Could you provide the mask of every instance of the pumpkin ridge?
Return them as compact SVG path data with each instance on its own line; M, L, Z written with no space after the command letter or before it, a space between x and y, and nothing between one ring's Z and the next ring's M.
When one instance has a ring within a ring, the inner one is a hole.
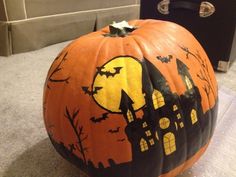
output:
M102 48L107 40L108 39L104 37L100 43L98 48L97 48L95 56L94 55L95 61L93 69L94 68L98 67L98 57ZM95 149L94 148L90 148L90 151L93 151L89 153L91 153L90 158L92 161L94 158L94 156L95 152L94 154ZM93 84L97 74L98 74L95 68L95 74L93 74L94 76L92 80L91 88L93 89L94 88ZM94 137L92 136L90 136L91 140L90 141L90 145L91 143L93 147ZM92 107L92 102L90 102L88 106L90 110L91 108L92 110L93 105ZM91 123L89 127L89 132L92 132L93 127L92 127ZM89 160L90 159L87 159L87 163ZM93 96L92 99L94 100ZM92 117L91 114L90 117Z

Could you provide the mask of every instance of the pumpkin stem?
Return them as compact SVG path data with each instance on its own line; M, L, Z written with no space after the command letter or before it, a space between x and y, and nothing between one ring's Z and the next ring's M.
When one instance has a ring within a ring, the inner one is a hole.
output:
M110 32L109 34L105 34L105 36L114 37L124 37L128 35L130 33L136 29L137 29L136 27L129 25L127 21L123 21L118 23L114 22L112 23L114 24L110 24L109 27Z

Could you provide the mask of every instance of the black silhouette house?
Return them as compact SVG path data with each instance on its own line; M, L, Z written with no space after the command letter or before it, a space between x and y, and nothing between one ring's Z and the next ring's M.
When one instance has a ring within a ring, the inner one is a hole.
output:
M181 77L186 89L185 93L180 96L172 92L165 78L161 73L150 61L146 60L142 63L142 89L144 94L146 105L142 108L144 113L142 118L137 118L133 106L133 101L123 89L121 92L121 100L120 109L127 123L127 127L125 129L128 139L132 147L132 162L133 166L140 176L147 176L154 177L162 172L167 172L186 160L186 156L190 157L199 150L203 144L201 136L202 136L200 123L204 123L199 120L203 115L201 103L201 97L198 88L195 86L187 66L183 62L176 58L176 63L179 76Z

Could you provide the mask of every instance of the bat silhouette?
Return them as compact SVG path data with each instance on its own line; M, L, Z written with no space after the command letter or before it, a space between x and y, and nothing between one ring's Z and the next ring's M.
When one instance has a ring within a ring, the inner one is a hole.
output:
M119 139L116 141L121 142L125 141L125 137L124 139Z
M161 61L162 63L166 63L170 62L173 57L172 55L169 55L166 57L157 56L157 59Z
M87 94L93 96L93 95L98 93L98 90L100 90L104 87L95 87L93 91L92 89L90 92L89 87L82 87L82 89L86 95Z
M105 113L103 114L102 115L102 116L97 118L93 117L89 119L94 123L100 123L100 122L105 120L109 117L107 115L110 113Z
M120 129L120 127L117 127L117 128L113 130L114 129L111 129L107 132L114 134L114 133L118 133Z
M104 75L108 78L111 76L112 77L113 77L118 74L119 74L122 68L123 67L116 67L112 68L116 71L114 72L107 71L103 71L101 70L105 68L103 67L97 67L97 73L101 75L101 76Z

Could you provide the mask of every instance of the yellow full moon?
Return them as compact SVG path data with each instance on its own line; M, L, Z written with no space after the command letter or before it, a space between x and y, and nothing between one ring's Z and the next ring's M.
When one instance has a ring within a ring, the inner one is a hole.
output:
M144 95L142 91L142 67L140 63L135 59L131 57L118 57L113 59L98 69L97 74L95 77L93 85L93 90L96 90L96 87L100 87L96 94L93 95L93 97L98 104L105 109L114 112L119 113L121 112L120 107L121 93L123 89L133 102L132 106L134 110L137 110L144 106L145 100Z

